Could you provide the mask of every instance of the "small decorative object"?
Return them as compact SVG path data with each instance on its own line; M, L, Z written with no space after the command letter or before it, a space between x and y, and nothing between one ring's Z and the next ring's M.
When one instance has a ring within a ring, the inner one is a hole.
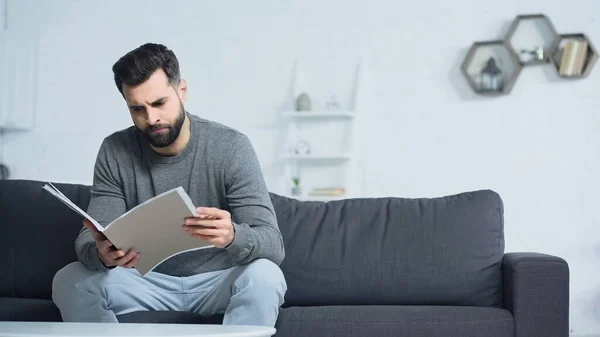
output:
M331 95L330 99L328 100L326 104L326 108L330 110L337 110L341 109L341 105L338 100L336 96L337 95Z
M524 50L526 49L521 50L520 55L519 53L519 58L522 63L539 62L544 61L545 56L543 48L538 46L533 50Z
M503 83L502 70L498 66L496 60L491 56L486 63L480 74L480 91L501 91L503 88Z
M309 143L303 140L302 140L298 142L295 148L295 153L299 155L308 155L310 152L310 147Z
M476 94L485 96L496 97L500 95L505 95L510 93L523 67L518 57L518 54L511 49L505 41L501 40L493 40L491 41L481 41L473 43L468 52L461 66L461 69L468 83Z
M543 48L538 46L534 51L534 55L536 60L538 61L542 61L545 59L545 55L544 50Z
M299 111L310 111L311 109L311 101L309 97L306 93L302 93L297 97L296 102L296 110Z
M301 195L302 191L300 185L300 181L299 177L293 177L292 180L294 185L292 188L292 195L297 196Z

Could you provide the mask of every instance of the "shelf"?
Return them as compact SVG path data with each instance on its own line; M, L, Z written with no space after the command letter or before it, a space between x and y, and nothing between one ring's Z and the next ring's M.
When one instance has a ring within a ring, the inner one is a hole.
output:
M527 15L518 15L513 21L507 33L506 40L518 57L520 64L525 66L529 65L544 64L550 62L550 57L552 46L558 35L556 30L550 19L545 14L529 14Z
M579 33L573 34L560 34L553 45L551 59L553 65L557 73L560 77L577 79L587 77L598 59L598 54L590 40L585 34ZM568 49L568 53L573 61L570 63L568 58L564 58L566 48Z
M283 159L306 160L347 160L351 158L351 155L347 154L320 154L322 155L316 154L303 155L291 154L286 154L288 155L283 155Z
M516 55L509 45L504 40L495 40L493 41L487 41L475 42L471 47L466 56L461 68L463 73L474 92L480 95L491 96L504 95L510 93L520 73L522 67Z
M360 58L356 64L350 60L351 72L344 75L342 71L347 60L337 59L327 59L325 63L321 59L309 61L306 67L299 67L299 61L294 61L288 100L278 115L278 122L283 130L275 159L281 166L281 187L280 194L301 201L324 202L342 199L345 196L333 195L317 196L309 194L311 185L338 185L347 186L345 194L360 195L362 181L357 179L360 162L354 157L360 140L359 123L361 109L358 104L362 69ZM295 187L298 182L301 190Z
M333 111L299 111L287 112L283 114L286 116L292 118L353 118L355 114L354 112L345 110L337 110Z
M17 132L23 132L28 131L31 129L27 127L11 126L0 126L0 133Z
M345 198L345 196L314 196L304 195L302 196L289 196L290 198L294 198L299 200L302 201L318 201L325 202L332 201L341 200Z

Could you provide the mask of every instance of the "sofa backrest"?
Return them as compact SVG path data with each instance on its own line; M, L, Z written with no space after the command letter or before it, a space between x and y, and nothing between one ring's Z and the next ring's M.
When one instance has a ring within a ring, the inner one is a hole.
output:
M2 232L0 244L3 248L0 257L0 297L17 297L50 299L53 275L62 267L75 260L74 242L82 226L82 218L41 188L45 182L20 180L0 180L0 228ZM75 184L54 184L58 189L81 208L86 209L89 202L89 187Z
M492 191L475 191L446 197L427 199L386 198L354 199L326 203L316 202L303 202L270 193L284 240L286 256L281 266L288 284L284 306L299 305L371 304L460 305L502 306L501 263L504 251L503 220L503 205L499 195ZM50 299L53 275L61 268L76 259L73 244L82 226L82 218L41 188L45 182L18 180L0 180L0 227L4 233L0 237L3 249L0 258L0 296ZM87 209L90 187L76 184L55 184L62 192L82 209Z
M444 197L424 199L388 198L354 199L324 203L318 202L302 202L273 194L271 195L284 240L286 255L281 267L288 283L285 306L334 305L466 305L502 307L501 264L504 252L503 219L503 204L499 195L492 191L482 190Z

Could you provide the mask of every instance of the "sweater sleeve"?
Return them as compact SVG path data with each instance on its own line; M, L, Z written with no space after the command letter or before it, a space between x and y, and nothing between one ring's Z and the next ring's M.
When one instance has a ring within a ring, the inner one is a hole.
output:
M250 141L246 135L237 132L226 158L223 169L227 200L232 218L235 234L234 240L226 249L234 261L239 264L249 263L255 259L262 258L270 260L280 266L285 256L282 236L278 227L276 215L263 176L257 156Z
M123 191L118 176L117 164L113 157L108 139L105 139L101 145L96 160L94 168L93 183L87 213L104 227L126 211L126 206ZM75 250L78 260L91 269L100 271L109 269L102 262L99 257L95 241L91 233L87 228L83 227L75 241Z

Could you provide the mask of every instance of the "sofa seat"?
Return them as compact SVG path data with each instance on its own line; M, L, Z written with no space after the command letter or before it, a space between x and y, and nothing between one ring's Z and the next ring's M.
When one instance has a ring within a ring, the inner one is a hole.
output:
M279 335L307 336L321 336L330 335L333 330L336 335L348 337L373 335L380 337L391 336L414 337L431 337L435 336L454 337L514 337L514 319L510 312L504 309L461 306L351 306L331 306L289 307L281 309L276 327ZM223 315L209 317L201 317L192 313L155 311L156 312L136 312L120 316L119 321L123 323L191 323L195 324L208 323L220 324Z
M51 300L43 299L14 298L8 297L0 297L0 321L61 321L60 312Z
M443 306L355 306L348 306L291 307L281 310L278 325L278 335L311 336L324 336L336 332L332 335L349 337L370 335L381 337L389 336L416 337L514 337L514 319L510 312L503 309L475 307Z

